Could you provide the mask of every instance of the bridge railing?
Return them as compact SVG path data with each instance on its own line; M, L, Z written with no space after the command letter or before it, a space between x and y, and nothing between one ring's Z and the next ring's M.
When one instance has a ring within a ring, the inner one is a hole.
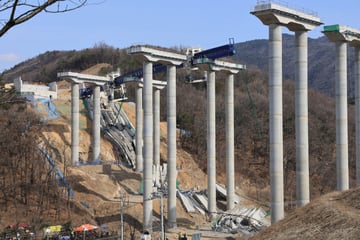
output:
M257 5L255 10L255 6L252 10L252 11L259 10L258 6L260 5L275 4L300 12L307 14L312 16L319 17L318 13L317 12L310 9L305 8L289 2L282 0L257 0Z

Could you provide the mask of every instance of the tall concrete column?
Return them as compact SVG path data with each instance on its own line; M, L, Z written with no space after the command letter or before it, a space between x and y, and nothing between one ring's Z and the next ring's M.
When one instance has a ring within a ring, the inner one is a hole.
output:
M269 39L270 43L269 50L269 90L270 110L269 114L270 142L270 161L271 203L271 221L273 224L284 217L284 197L283 174L283 130L282 126L283 122L282 103L282 39L281 26L285 26L291 31L296 32L296 50L297 54L296 67L296 77L297 81L296 98L296 135L301 134L296 137L297 185L298 204L301 205L307 202L306 178L308 166L307 133L307 107L304 99L307 98L307 77L306 73L307 65L307 34L306 32L322 24L319 18L315 12L311 13L307 11L289 8L286 4L278 3L270 3L263 1L259 1L251 13L258 17L264 25L269 25Z
M360 187L360 47L355 47L355 97L356 127L356 185Z
M216 215L216 119L216 115L215 108L216 104L215 99L215 71L210 71L208 75L207 84L207 163L208 185L208 208L210 219L213 219Z
M153 163L155 167L156 171L156 173L155 180L157 185L159 184L160 174L159 176L160 164L160 89L159 89L155 87L154 90L153 95L154 93L153 99L153 103L154 125L154 129L153 135L154 133L154 137L153 144L154 142L153 157Z
M276 24L270 24L269 27L269 120L270 142L270 163L271 207L271 221L273 224L284 217L284 200L283 177L283 127L282 94L282 35L281 26Z
M310 202L309 183L309 152L308 129L308 40L307 31L295 31L295 38L296 58L295 63L295 107L296 129L296 186L297 206L303 206Z
M152 73L153 66L152 62L144 62L143 66L144 88L143 87L144 120L143 139L144 143L143 160L144 160L143 179L144 186L143 191L143 223L144 231L152 232L153 203L152 200L152 180L153 148L153 111L152 107L153 103L153 91L152 87L153 75L153 71Z
M227 186L226 184L227 194L227 210L231 210L234 206L235 184L234 161L234 74L228 74L226 81L226 138L226 180Z
M174 228L177 226L176 219L176 181L177 177L176 162L176 67L171 65L167 67L167 137L168 141L167 154L168 157L167 162L168 166L167 170L168 182L168 225L170 228Z
M71 100L71 131L71 153L72 165L75 166L79 164L79 84L74 82L72 83Z
M138 172L142 172L143 170L143 108L142 103L143 99L142 98L143 90L141 86L137 86L136 91L136 171Z
M343 191L348 189L349 185L348 154L348 144L347 101L347 42L343 41L336 41L336 64L335 68L336 82L335 86L336 98L336 148L337 170L337 190Z
M96 85L95 86L93 92L93 132L92 130L93 140L92 144L93 152L93 162L99 162L100 160L100 140L101 136L100 119L100 86Z

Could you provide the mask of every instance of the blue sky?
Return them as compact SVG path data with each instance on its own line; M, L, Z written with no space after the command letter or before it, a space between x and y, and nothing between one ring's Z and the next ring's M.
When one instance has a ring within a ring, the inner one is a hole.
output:
M225 0L221 1L209 0L184 0L180 1L162 0L88 0L99 3L90 5L72 12L57 14L50 14L42 13L29 21L15 27L0 38L0 72L13 66L18 63L47 51L58 50L78 50L92 47L98 43L104 43L119 48L125 48L135 44L149 44L167 47L179 46L209 48L219 46L227 43L229 38L234 38L237 43L257 39L268 39L268 28L261 23L257 18L249 13L253 7L257 4L257 0ZM359 12L360 6L360 0L345 0L341 1L329 0L325 1L315 0L288 0L283 2L298 8L302 7L317 12L322 21L326 25L337 24L346 25L360 30ZM308 33L310 38L317 38L321 36L322 26ZM284 34L289 32L283 29Z

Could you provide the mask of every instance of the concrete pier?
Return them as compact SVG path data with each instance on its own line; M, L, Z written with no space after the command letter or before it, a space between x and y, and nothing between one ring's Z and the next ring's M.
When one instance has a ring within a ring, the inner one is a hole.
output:
M347 43L338 41L336 44L336 56L335 75L336 113L336 149L337 171L337 190L343 191L349 189L349 180L348 157L348 129L347 96Z
M226 111L226 179L227 201L227 210L231 210L234 206L235 194L235 185L234 150L234 74L229 74L226 79L226 107L225 105Z
M152 180L153 148L153 111L152 107L153 101L153 91L152 86L153 74L152 70L153 64L152 62L145 61L143 65L144 89L143 87L144 109L144 122L143 137L144 145L143 158L144 162L143 177L143 204L144 208L143 213L143 217L144 231L152 232L152 218L153 214L152 191Z
M79 83L74 82L72 83L71 96L71 155L72 165L75 166L79 165Z
M154 143L153 162L155 170L155 185L159 187L162 183L160 181L160 171L161 167L160 158L160 141L161 137L160 130L160 91L166 86L166 82L157 80L153 80L154 92L153 101L154 127ZM160 84L156 84L156 82L162 83Z
M153 156L153 163L156 170L155 183L158 186L160 183L160 177L159 173L160 167L160 89L156 87L155 86L153 93L154 94L153 99L153 106L154 128L153 137L154 137L153 141L154 145Z
M306 31L310 30L322 24L316 13L311 11L295 10L277 3L263 1L259 1L251 13L257 17L264 24L269 26L269 93L270 109L269 113L270 143L270 163L271 205L271 223L276 222L284 217L284 200L283 177L283 148L282 109L282 39L281 26L285 26L291 31L296 32L296 47L297 51L296 70L296 109L296 135L297 193L298 205L305 205L309 200L308 165L308 154L307 87L307 36Z
M176 177L177 173L176 168L176 66L182 64L186 59L185 55L169 52L146 46L135 46L128 49L128 54L137 54L145 61L144 65L149 62L161 62L167 66L167 109L168 143L167 161L168 165L168 228L174 228L177 226L176 221ZM229 89L227 93L228 97L228 125L233 125L227 127L228 131L227 136L229 145L234 141L233 124L233 75L246 68L244 65L237 64L221 61L201 58L192 63L207 69L204 71L210 71L208 83L208 118L207 122L208 126L208 173L209 213L210 217L214 217L216 213L216 160L215 139L216 135L215 118L215 71L225 71L230 75L227 80ZM228 158L229 176L234 175L234 163L233 150L234 146L230 146L227 151ZM145 204L146 199L144 190L144 214L147 218L144 217L144 230L151 231L151 227L150 223L145 221L150 216L148 212L150 207ZM228 179L228 191L231 199L234 192L234 176L232 179ZM146 169L146 150L145 134L146 130L144 128L144 180ZM144 92L145 90L145 77L149 72L144 69ZM146 108L144 105L144 119L146 116ZM144 96L144 104L149 104ZM151 187L144 184L144 188ZM144 120L144 125L147 125ZM230 201L234 202L234 199Z
M101 131L100 116L101 118L100 107L100 86L96 85L95 84L93 91L93 117L92 140L93 160L94 163L98 163L100 160L100 147Z
M170 118L170 124L168 124L168 150L168 189L169 193L168 206L168 226L171 228L176 226L176 112L172 111L176 110L176 95L175 84L176 66L182 64L186 59L186 55L170 52L147 46L138 45L130 47L127 51L127 53L136 55L144 61L143 75L144 79L144 99L143 103L144 107L144 164L144 222L143 230L152 232L152 202L151 198L152 188L149 177L150 175L152 178L152 167L149 162L152 164L152 159L147 159L153 157L153 146L152 137L149 137L151 130L151 135L153 134L152 121L152 96L152 80L153 82L152 68L153 62L160 62L168 66L167 80L171 86L167 88L171 93L170 98L168 93L168 99L171 98L172 102L170 106L174 106L169 114L169 108L168 111L168 121ZM150 126L150 111L151 113L151 129Z
M295 31L295 49L296 53L295 72L295 118L296 126L295 124L296 132L296 186L297 206L303 206L310 202L309 175L309 148L308 125L308 40L307 31Z
M269 110L270 149L270 169L271 201L271 218L272 222L276 222L284 217L284 201L283 178L283 118L282 105L283 107L282 98L282 35L281 26L276 24L271 24L269 27Z
M138 85L136 89L136 137L135 142L136 140L136 171L138 172L142 172L143 170L143 106L142 102L143 102L142 96L143 92L142 86Z
M355 71L354 75L355 89L355 113L356 141L355 139L356 147L356 186L360 186L360 30L354 29L348 27L344 27L337 25L338 29L338 32L342 32L347 34L339 34L344 35L349 43L354 49L355 61L354 65Z
M176 107L176 67L172 65L167 67L167 85L168 83L167 92L167 131L168 147L167 151L168 157L167 162L168 166L167 170L168 178L168 225L171 228L177 228L176 217L176 178L177 174L176 165Z
M203 70L208 84L207 95L207 109L208 113L207 118L207 150L208 158L207 162L208 176L208 204L209 214L211 218L215 217L216 205L216 144L216 128L215 117L216 113L215 108L215 72L223 72L227 74L226 83L226 127L226 169L227 181L226 185L227 193L227 208L231 209L233 206L235 198L234 157L234 107L233 102L234 97L233 88L234 74L246 69L246 65L231 63L219 60L199 59L193 61L193 64L197 66ZM208 76L207 71L211 71Z
M208 199L208 207L209 215L210 219L214 219L216 215L217 210L216 205L216 111L215 80L215 71L209 71L207 78L207 165L208 187L207 191Z
M111 81L111 78L107 77L90 75L71 72L61 72L57 73L57 78L63 79L70 80L72 84L71 99L71 106L72 120L71 126L72 130L71 139L71 152L72 164L75 166L79 164L79 84L86 83L92 84L95 86L94 91L94 113L93 134L96 135L92 137L93 161L97 161L100 160L100 85L103 85Z
M355 105L356 135L356 185L360 187L360 46L357 46L353 49L355 49Z
M335 79L336 103L336 151L337 173L337 190L345 190L349 189L348 145L348 128L347 97L347 44L355 47L355 87L357 87L359 74L358 65L358 47L360 47L360 31L349 27L336 24L337 25L332 25L324 26L323 33L327 36L329 40L335 43L336 53ZM359 95L358 90L356 88L355 92L356 112L356 129L360 128L358 120L360 118L359 113L359 103L357 99ZM356 145L357 175L360 163L359 156L360 152L358 142L360 140L358 129L356 134ZM360 176L360 174L356 176Z

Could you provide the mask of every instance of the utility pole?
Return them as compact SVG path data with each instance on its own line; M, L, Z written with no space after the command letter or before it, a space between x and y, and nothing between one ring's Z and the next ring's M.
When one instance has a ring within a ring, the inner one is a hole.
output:
M161 208L160 206L161 210L161 240L165 240L164 233L164 216L163 201L163 193L161 190L160 195L160 202Z
M124 194L123 192L120 192L120 209L121 221L120 219L121 225L121 240L125 239L124 238L124 230L123 215L124 203L125 199Z

